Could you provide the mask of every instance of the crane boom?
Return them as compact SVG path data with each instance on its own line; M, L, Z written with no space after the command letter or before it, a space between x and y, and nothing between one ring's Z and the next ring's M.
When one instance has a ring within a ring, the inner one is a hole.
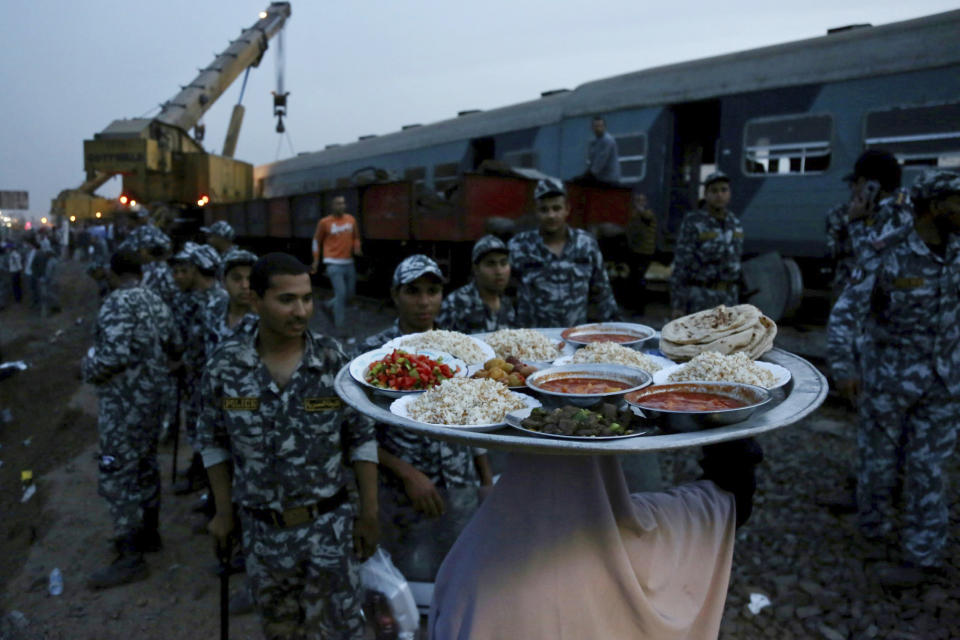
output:
M78 188L63 191L51 204L51 213L87 218L103 208L104 200L93 196L94 191L113 175L123 174L123 192L140 202L187 207L199 202L232 202L252 197L252 165L227 157L207 153L189 132L239 75L249 68L257 66L267 48L267 42L282 29L291 14L290 2L272 2L253 25L249 27L178 93L161 105L161 111L156 117L114 120L103 130L84 142L84 165L88 179Z
M154 119L187 131L194 126L204 114L244 70L251 66L257 67L267 47L267 41L281 30L291 13L290 2L274 2L265 10L265 16L252 26L244 30L239 38L231 42L230 46L221 53L173 98L163 103L161 113Z

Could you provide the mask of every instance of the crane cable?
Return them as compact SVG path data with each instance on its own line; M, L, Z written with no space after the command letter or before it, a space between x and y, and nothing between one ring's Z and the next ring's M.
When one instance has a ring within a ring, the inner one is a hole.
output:
M296 155L294 149L291 137L283 122L283 118L286 114L286 99L289 94L284 91L284 74L285 66L284 43L284 29L281 29L277 35L276 58L276 91L273 92L274 100L274 115L278 117L277 131L280 135L278 139L276 154L277 161L279 158L285 134L286 139L289 146L291 155Z

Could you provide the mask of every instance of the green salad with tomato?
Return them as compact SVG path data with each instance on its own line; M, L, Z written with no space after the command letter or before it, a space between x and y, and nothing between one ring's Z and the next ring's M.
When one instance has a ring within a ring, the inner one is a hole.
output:
M460 368L453 369L442 361L442 357L435 360L426 355L410 353L397 349L382 359L370 363L365 374L365 381L376 387L400 391L425 390L438 385L444 380L454 377Z

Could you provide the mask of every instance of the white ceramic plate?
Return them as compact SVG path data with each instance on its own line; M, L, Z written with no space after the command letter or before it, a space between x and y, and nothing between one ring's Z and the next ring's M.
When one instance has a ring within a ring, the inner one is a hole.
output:
M640 352L648 358L659 365L664 368L675 366L677 363L664 357L643 352ZM573 361L573 355L566 355L559 358L553 362L553 366L558 366L570 364L575 364ZM629 367L634 365L625 365ZM608 363L612 365L616 363Z
M413 420L416 420L409 415L408 408L410 403L416 399L416 396L404 396L391 403L390 408L392 414ZM503 427L507 422L502 421L494 423L475 425L437 425L459 430L480 432L497 430ZM515 396L519 397L527 406L527 410L537 407L542 406L539 400L531 396L525 394L514 392L510 392Z
M365 374L370 364L385 357L393 352L393 348L380 348L361 354L351 361L349 370L352 377L360 384L372 390L378 394L394 398L419 394L424 390L401 391L376 387L365 380ZM467 375L467 365L462 361L445 352L428 349L416 349L409 352L426 355L435 360L442 357L442 361L456 371L454 377L463 377ZM459 366L459 371L455 370Z
M479 361L480 366L488 360L496 357L494 350L488 344L484 342L476 336L463 334L473 342L483 351L484 355L483 361ZM409 340L423 335L424 332L419 333L407 334L391 340L384 344L382 348L403 348L403 343ZM474 362L470 362L471 365L479 363ZM433 347L423 347L431 349Z
M767 370L774 375L774 384L768 389L775 389L783 386L790 380L791 375L789 370L779 365L762 361L753 361L758 366ZM655 385L672 383L667 378L676 370L685 365L683 364L678 364L665 368L653 374L653 384Z
M650 432L652 428L638 428L632 433L623 435L607 436L576 436L548 433L541 432L523 427L521 422L529 416L533 407L523 408L508 413L505 419L506 424L518 430L535 436L561 439L587 441L613 440L618 439L631 438L644 435Z

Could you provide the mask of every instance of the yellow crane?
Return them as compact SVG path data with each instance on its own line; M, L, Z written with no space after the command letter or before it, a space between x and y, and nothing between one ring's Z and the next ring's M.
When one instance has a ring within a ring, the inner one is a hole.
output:
M238 104L234 108L222 155L208 153L189 131L241 73L258 65L267 49L268 40L280 31L292 13L289 2L272 2L259 16L257 22L248 28L176 95L162 104L160 113L152 118L118 119L84 143L84 168L88 179L79 187L62 191L51 203L51 214L72 220L96 218L107 214L114 206L114 201L95 195L95 190L116 174L123 175L123 196L141 203L158 203L175 208L202 206L210 202L231 202L249 199L253 196L253 166L232 157L243 114L243 107Z

